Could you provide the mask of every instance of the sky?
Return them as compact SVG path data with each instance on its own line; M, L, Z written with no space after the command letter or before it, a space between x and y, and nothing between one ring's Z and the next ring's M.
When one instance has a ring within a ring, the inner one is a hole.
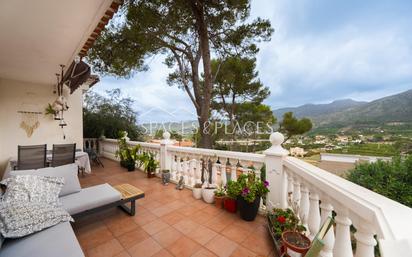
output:
M274 0L252 0L251 18L261 17L270 20L275 31L270 42L259 44L260 51L257 57L257 67L259 78L271 91L271 96L264 101L274 109L302 105L308 103L326 103L334 100L350 98L357 100L368 101L407 90L412 88L412 0L406 0ZM142 122L150 122L192 120L196 119L195 110L186 93L176 87L167 86L166 79L169 71L163 63L163 57L159 56L148 60L150 71L138 73L130 79L118 79L110 76L102 77L100 83L92 89L98 92L121 87L122 93L135 99L135 107L139 114L138 119Z

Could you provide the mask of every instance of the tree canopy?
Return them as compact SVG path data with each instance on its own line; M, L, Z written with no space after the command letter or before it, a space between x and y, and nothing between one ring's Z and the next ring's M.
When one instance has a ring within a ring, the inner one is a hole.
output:
M117 138L120 131L127 131L129 139L140 141L142 140L143 133L142 129L137 126L137 113L134 111L132 106L134 101L131 99L126 97L122 97L120 89L114 89L106 92L107 96L102 95L92 91L89 91L85 96L83 110L83 129L84 137L89 138L97 138L103 135L109 138Z
M231 1L201 0L177 0L173 1L163 0L142 0L126 2L122 10L122 15L108 27L96 41L89 55L89 60L99 72L124 77L130 76L136 71L144 70L148 68L146 60L155 55L166 55L165 65L176 70L168 76L168 84L177 85L185 91L195 107L197 113L200 131L200 146L210 148L211 144L210 130L205 129L206 123L210 120L212 94L214 85L213 81L217 74L212 72L211 63L212 55L220 57L235 56L254 56L258 51L257 43L263 40L269 40L273 31L269 21L258 18L248 23L250 12L250 0ZM201 73L203 78L201 82Z
M361 163L357 165L354 170L350 171L347 177L349 180L373 191L412 208L412 154L402 159L401 157L396 157L391 161L385 161L379 160L373 163Z
M286 134L286 139L285 141L289 139L293 136L296 135L300 135L305 133L311 130L313 125L312 124L311 120L307 118L298 119L294 116L292 112L288 112L283 115L283 118L281 122L279 122L279 129L282 133Z

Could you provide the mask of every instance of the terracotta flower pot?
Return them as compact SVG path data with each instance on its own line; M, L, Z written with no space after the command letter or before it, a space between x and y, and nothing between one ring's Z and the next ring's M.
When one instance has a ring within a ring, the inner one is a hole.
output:
M308 238L304 235L298 232L292 231L286 231L282 233L282 242L287 253L290 250L296 254L297 253L302 255L303 256L309 250L311 246L311 242L309 238Z
M220 209L223 208L223 205L224 199L226 197L222 196L216 196L215 194L215 206Z
M227 197L224 200L224 206L226 210L232 213L236 213L237 209L237 203L236 199L231 198Z

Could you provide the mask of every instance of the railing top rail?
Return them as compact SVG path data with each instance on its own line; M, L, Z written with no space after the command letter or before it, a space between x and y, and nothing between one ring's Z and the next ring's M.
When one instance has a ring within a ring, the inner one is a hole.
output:
M338 202L342 206L352 213L356 214L379 228L376 232L380 238L391 240L396 239L409 238L412 227L412 223L406 223L412 216L412 209L399 203L358 185L303 161L293 157L286 157L284 163L285 167L295 175L302 178L308 183L327 195L331 199Z
M143 147L151 148L160 149L160 145L155 143L142 142L136 141L128 141L127 143L130 145L141 145ZM106 142L113 143L117 144L118 143L116 139L105 139L102 141Z
M224 158L244 160L249 161L263 163L264 161L265 155L261 154L249 153L230 151L217 150L200 148L185 147L173 146L167 146L168 151L184 153L189 155L193 155L212 156Z

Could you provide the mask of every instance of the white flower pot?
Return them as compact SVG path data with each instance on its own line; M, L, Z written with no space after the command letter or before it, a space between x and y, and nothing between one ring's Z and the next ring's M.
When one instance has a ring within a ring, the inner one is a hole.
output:
M214 190L215 192L216 188L202 188L202 195L203 199L206 203L210 203L210 204L214 202Z
M194 198L199 200L200 199L202 198L202 188L193 188L192 190L193 196Z

